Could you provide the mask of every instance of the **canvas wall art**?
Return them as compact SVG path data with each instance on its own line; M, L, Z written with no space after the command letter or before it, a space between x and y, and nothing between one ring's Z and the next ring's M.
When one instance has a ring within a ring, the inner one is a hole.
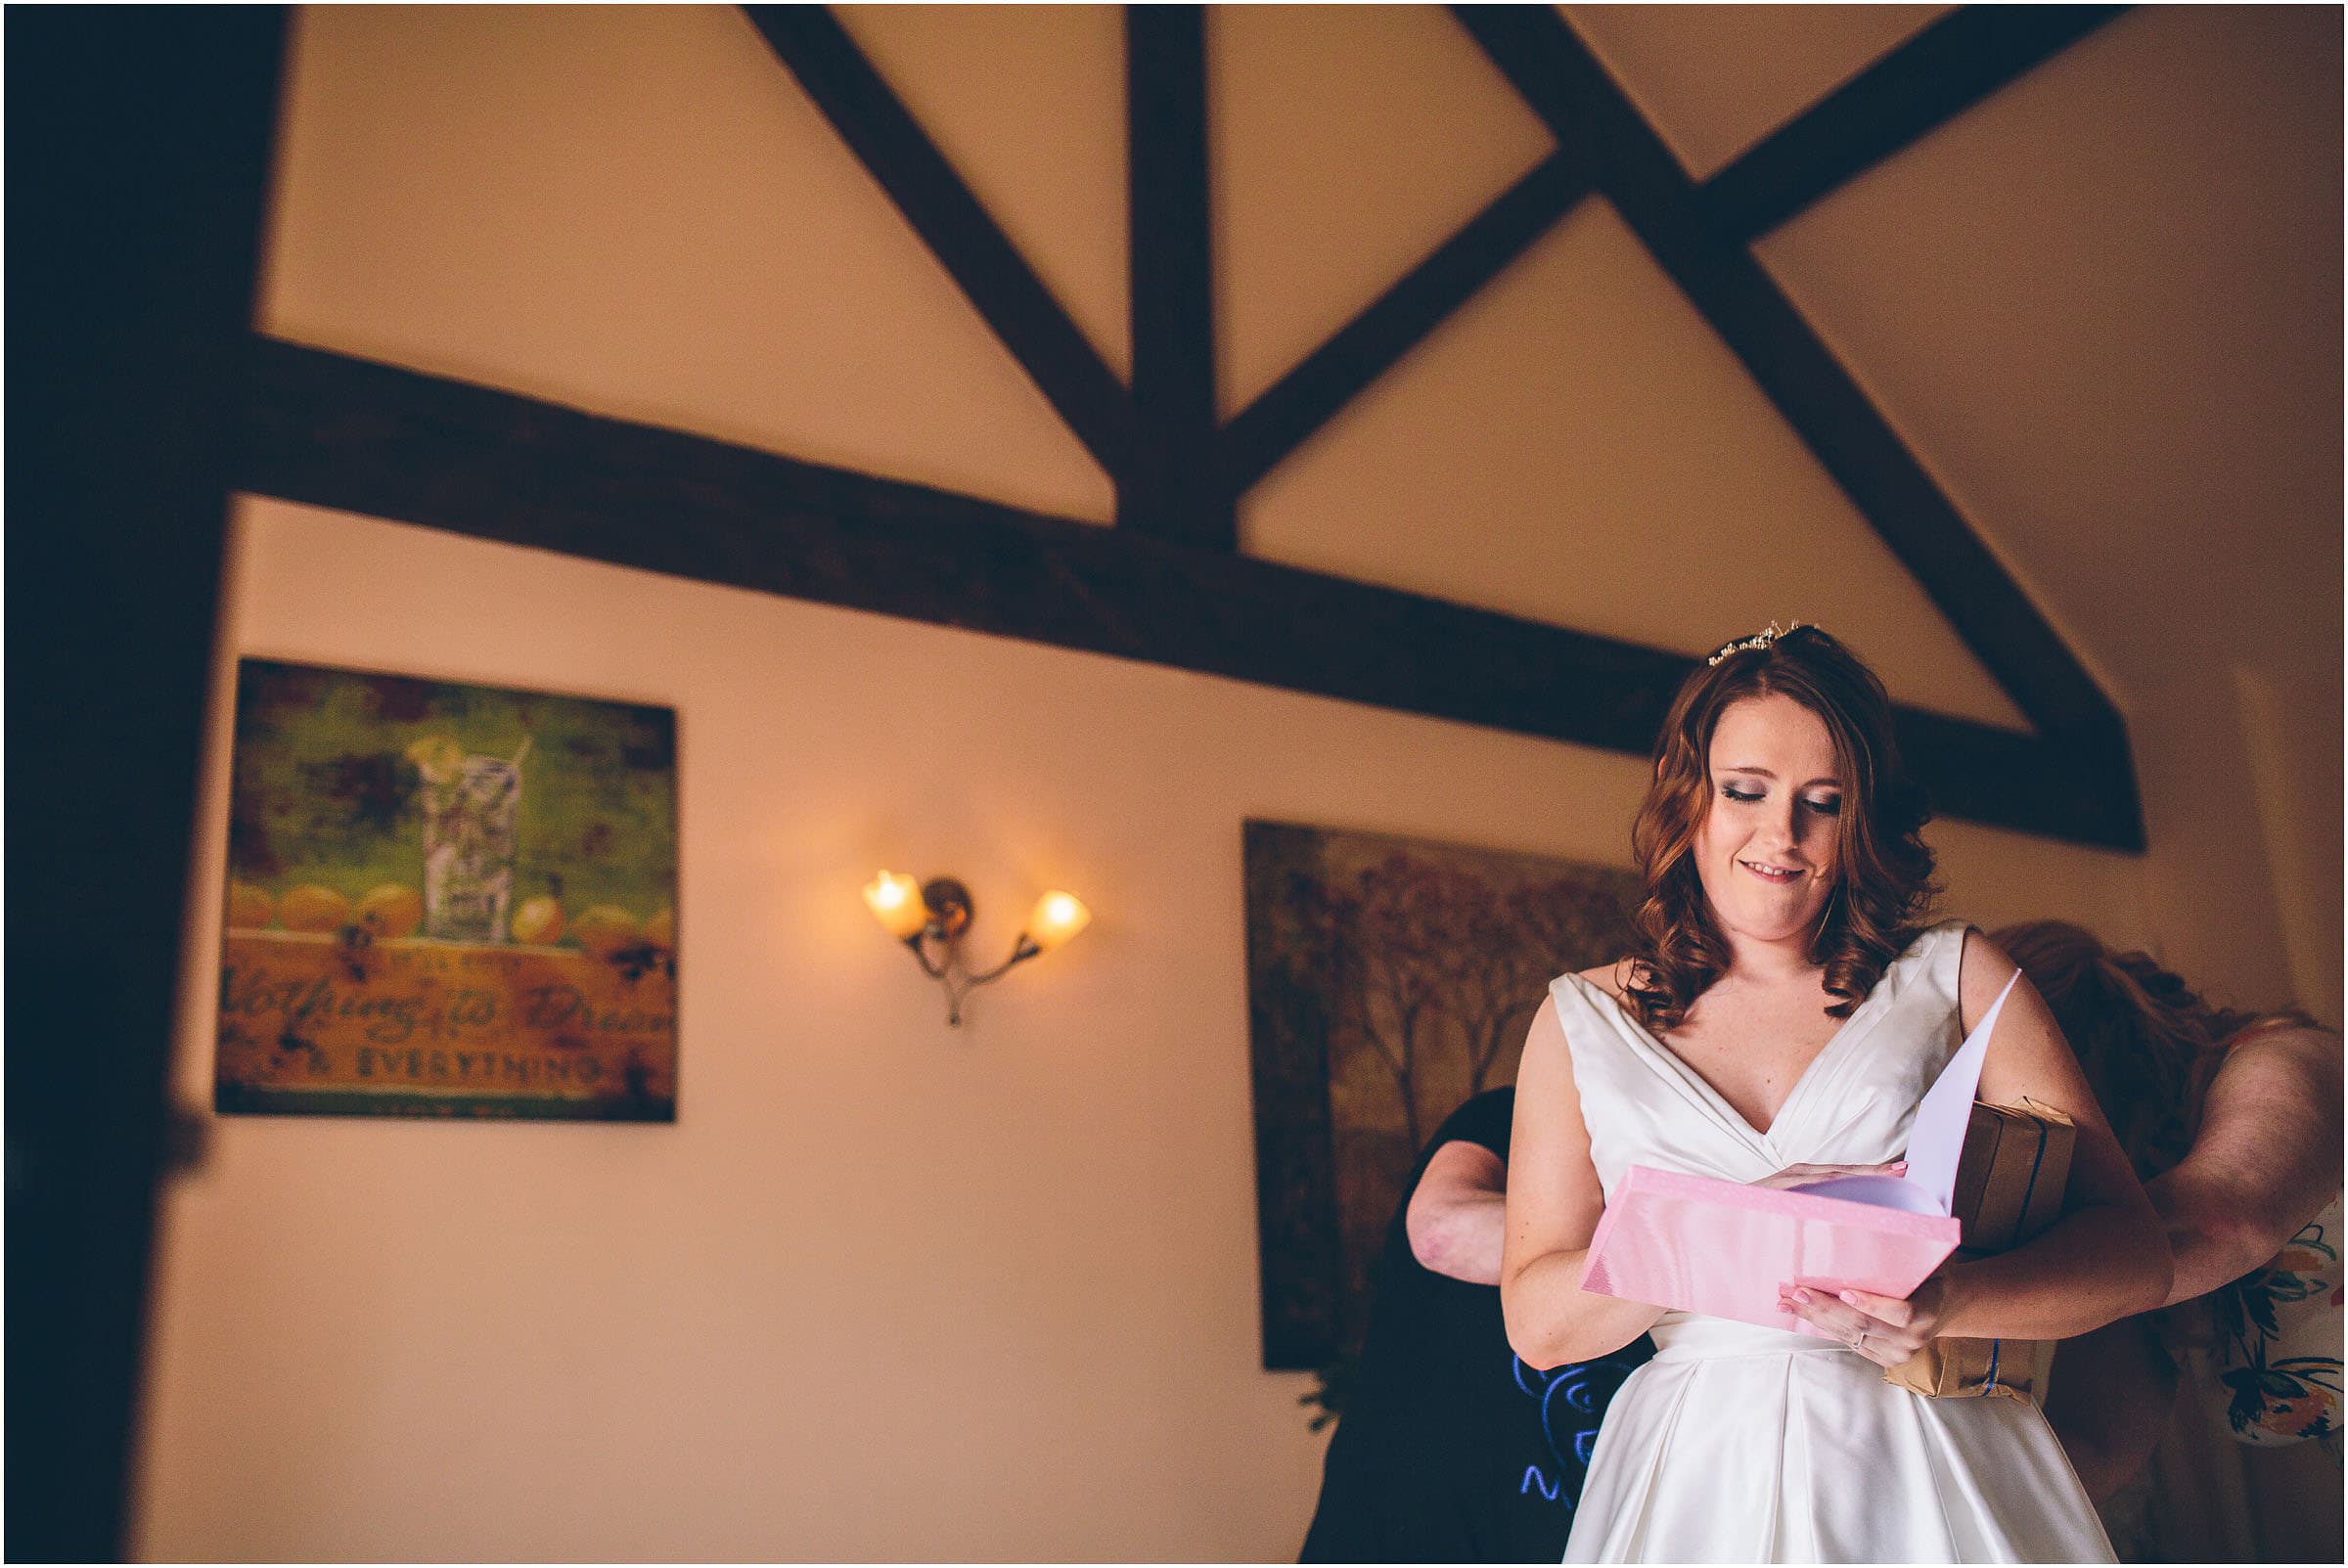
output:
M1369 1276L1420 1147L1452 1110L1475 1093L1513 1083L1525 1032L1552 977L1620 958L1626 949L1640 878L1619 868L1253 820L1243 827L1265 1367L1330 1370L1356 1353L1366 1320Z
M677 1095L675 711L667 708L248 658L239 662L214 1099L222 1111L673 1121Z

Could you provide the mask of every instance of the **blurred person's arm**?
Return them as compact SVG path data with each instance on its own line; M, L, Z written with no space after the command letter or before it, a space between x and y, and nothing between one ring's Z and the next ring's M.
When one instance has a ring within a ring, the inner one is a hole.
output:
M1498 1286L1506 1232L1505 1208L1506 1167L1500 1156L1480 1143L1456 1139L1443 1144L1430 1159L1407 1208L1405 1225L1414 1256L1427 1270L1471 1283Z
M2169 1303L2199 1297L2266 1264L2342 1187L2342 1044L2338 1032L2291 1026L2259 1030L2233 1048L2206 1094L2200 1127L2187 1158L2145 1187L2167 1230L2176 1264Z
M2169 1424L2180 1376L2148 1315L2140 1315L2059 1343L2044 1411L2092 1501L2101 1505L2141 1472Z
M2330 1031L2286 1025L2260 1030L2234 1047L2205 1096L2201 1125L2185 1160L2145 1187L2167 1230L2175 1259L2169 1305L2200 1297L2266 1264L2341 1187L2341 1037ZM2061 1344L2046 1411L2091 1498L2101 1503L2140 1473L2166 1428L2180 1376L2148 1316L2132 1318Z

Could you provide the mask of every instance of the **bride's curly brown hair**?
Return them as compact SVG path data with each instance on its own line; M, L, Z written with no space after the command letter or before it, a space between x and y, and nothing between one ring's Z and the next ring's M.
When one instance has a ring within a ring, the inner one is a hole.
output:
M1817 627L1802 626L1693 671L1679 691L1654 745L1652 782L1633 826L1633 852L1648 893L1637 913L1626 1000L1643 1026L1657 1035L1679 1025L1697 997L1729 968L1730 953L1699 879L1693 847L1717 793L1709 769L1709 747L1719 717L1737 700L1775 694L1790 697L1820 717L1831 739L1842 784L1833 886L1808 954L1824 969L1823 989L1840 999L1824 1011L1845 1018L1920 929L1940 890L1933 880L1935 858L1919 834L1931 815L1922 791L1903 769L1894 733L1892 706L1881 681L1838 641Z

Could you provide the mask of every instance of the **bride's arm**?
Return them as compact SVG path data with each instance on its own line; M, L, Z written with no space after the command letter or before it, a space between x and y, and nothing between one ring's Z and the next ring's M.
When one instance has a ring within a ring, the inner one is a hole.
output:
M1518 1069L1506 1194L1506 1229L1500 1284L1508 1337L1516 1354L1537 1369L1595 1359L1628 1345L1662 1316L1663 1309L1580 1289L1591 1238L1603 1208L1603 1192L1592 1160L1565 1037L1551 999L1537 1008Z
M2052 1339L2069 1337L2164 1304L2170 1288L2172 1260L2165 1228L2130 1166L2044 1000L2026 977L2015 984L1985 1058L1978 1098L2009 1106L2027 1099L2067 1112L2077 1130L2061 1218L2042 1235L2010 1251L1952 1266L1942 1334L1978 1338ZM2017 969L2013 961L1983 934L1967 930L1962 963L1961 992L1967 1030Z
M2012 989L1988 1047L1977 1097L1990 1103L2014 1104L2026 1098L2068 1114L2077 1133L2061 1217L2046 1232L2009 1251L1947 1266L1904 1302L1849 1291L1842 1300L1796 1291L1794 1309L1846 1342L1865 1329L1864 1353L1892 1366L1932 1337L2061 1339L2162 1306L2170 1290L2172 1260L2166 1231L2117 1143L2045 1002L2025 976ZM1989 938L1968 929L1961 966L1961 1013L1967 1033L2017 967Z

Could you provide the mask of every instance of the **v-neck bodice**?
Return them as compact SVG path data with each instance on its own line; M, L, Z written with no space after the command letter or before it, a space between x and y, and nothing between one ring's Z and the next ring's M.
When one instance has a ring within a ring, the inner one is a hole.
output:
M1607 1193L1633 1163L1748 1183L1795 1163L1879 1163L1902 1156L1918 1102L1963 1039L1957 988L1965 920L1948 920L1924 930L1886 967L1874 986L1800 1073L1766 1132L1754 1129L1698 1071L1639 1023L1606 991L1570 972L1552 982L1552 997L1568 1044L1595 1167Z

